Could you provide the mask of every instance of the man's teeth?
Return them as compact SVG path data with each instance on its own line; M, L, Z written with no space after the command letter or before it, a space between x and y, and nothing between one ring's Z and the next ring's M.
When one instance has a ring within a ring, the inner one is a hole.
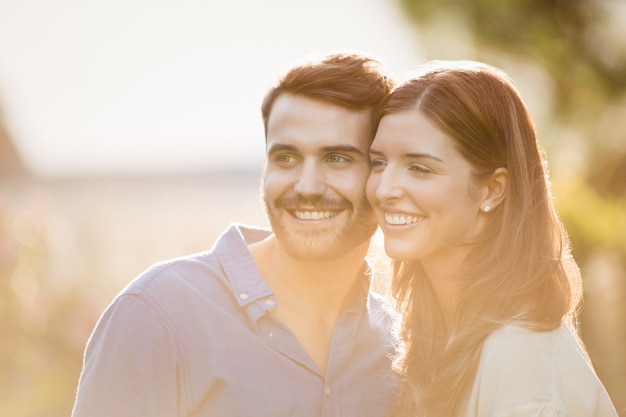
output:
M415 223L421 218L419 218L415 216L397 215L386 214L385 217L386 222L393 225L402 225Z
M298 219L305 220L313 220L324 219L329 218L333 216L335 212L331 211L295 211L295 215Z

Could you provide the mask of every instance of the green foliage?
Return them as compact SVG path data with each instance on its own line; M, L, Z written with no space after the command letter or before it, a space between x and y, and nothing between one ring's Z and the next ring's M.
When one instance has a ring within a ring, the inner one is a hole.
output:
M621 94L626 86L626 52L622 51L610 59L605 56L606 50L618 50L619 44L601 45L605 38L600 39L596 33L603 31L610 12L603 4L609 3L593 0L400 0L401 6L418 25L431 21L444 11L461 14L471 32L483 47L494 47L508 53L528 56L544 64L558 80L559 105L566 109L571 105L580 104L567 99L579 89L587 87L599 88L598 94L610 96Z
M581 181L572 180L555 183L552 190L557 197L557 206L561 217L567 226L572 239L574 253L577 259L586 259L593 251L601 248L613 250L626 255L626 200L614 197L603 197L592 187Z

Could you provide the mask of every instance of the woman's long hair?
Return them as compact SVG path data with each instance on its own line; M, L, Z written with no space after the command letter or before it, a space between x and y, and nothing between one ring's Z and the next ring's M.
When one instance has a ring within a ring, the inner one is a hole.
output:
M469 253L458 277L459 296L452 326L446 326L429 280L418 261L395 262L392 291L403 319L400 335L403 343L395 364L404 380L403 390L392 414L398 416L450 417L459 415L472 387L485 338L507 323L516 323L537 331L549 331L571 321L581 297L580 271L571 255L568 236L555 210L550 191L546 165L529 113L512 82L502 71L481 63L466 61L433 61L412 78L398 86L380 108L375 119L376 124L387 114L409 110L418 111L455 141L457 148L472 166L475 183L486 181L496 168L503 167L508 171L506 196L501 204L487 214L489 223L480 237L468 243Z

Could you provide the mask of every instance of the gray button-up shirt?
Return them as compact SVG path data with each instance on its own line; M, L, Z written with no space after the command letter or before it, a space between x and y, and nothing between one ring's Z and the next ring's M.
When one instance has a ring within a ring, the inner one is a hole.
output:
M364 292L358 302L340 316L334 331L326 375L322 374L291 331L266 312L275 308L276 302L272 291L262 277L246 245L267 237L270 231L232 225L220 238L212 250L155 265L137 278L115 298L99 320L88 342L72 417L151 416L279 417L284 416L313 417L384 417L392 402L399 383L391 370L390 354L394 353L390 329L392 319L379 296L368 292L369 276L364 274Z

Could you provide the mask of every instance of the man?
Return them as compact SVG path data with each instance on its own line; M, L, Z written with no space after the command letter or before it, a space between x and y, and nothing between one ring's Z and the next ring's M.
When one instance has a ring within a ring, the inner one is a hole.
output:
M105 311L87 345L73 416L131 416L302 417L335 416L381 417L387 412L394 398L397 383L390 367L393 344L389 332L392 317L385 311L380 298L369 292L370 278L365 256L377 223L363 193L369 173L368 149L375 133L370 122L373 110L392 87L377 61L355 54L337 54L290 69L267 94L262 107L265 129L267 156L263 177L264 202L273 232L233 225L220 237L213 250L155 265L129 285Z

